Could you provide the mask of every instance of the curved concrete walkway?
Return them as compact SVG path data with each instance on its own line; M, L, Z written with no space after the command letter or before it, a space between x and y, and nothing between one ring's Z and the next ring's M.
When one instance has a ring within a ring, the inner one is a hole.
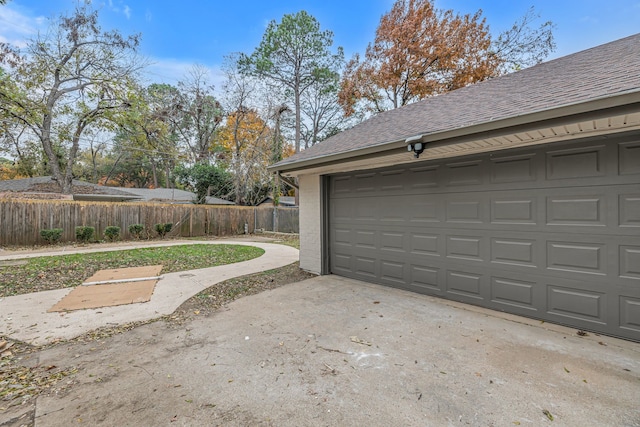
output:
M277 244L239 240L218 240L214 241L194 241L147 245L143 247L158 246L170 246L184 244L234 244L260 247L266 252L260 257L246 261L214 267L164 274L157 284L150 302L59 313L47 313L48 309L70 292L73 288L40 292L15 296L0 298L0 333L13 339L36 345L42 345L61 339L69 339L98 328L106 326L114 326L131 322L149 320L173 313L182 303L204 289L228 279L281 267L299 260L299 251L293 247ZM72 254L71 250L61 253L47 253L0 256L0 260L9 260L22 259L37 256ZM127 245L115 248L77 250L73 252L97 252L125 250L134 248Z

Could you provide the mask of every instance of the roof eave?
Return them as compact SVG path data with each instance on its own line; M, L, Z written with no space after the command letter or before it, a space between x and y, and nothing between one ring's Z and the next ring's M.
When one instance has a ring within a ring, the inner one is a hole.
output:
M421 136L420 140L427 143L432 142L458 139L475 135L501 133L510 129L519 128L545 123L559 122L582 118L586 116L601 117L613 114L619 114L625 110L636 111L640 108L640 88L582 102L567 104L554 108L544 109L499 120L483 122L468 126L432 133L426 131L415 136ZM283 173L303 170L328 164L333 164L359 157L374 155L406 146L406 137L397 140L393 140L353 150L346 151L330 155L314 157L296 162L281 164L275 164L268 167L269 172Z

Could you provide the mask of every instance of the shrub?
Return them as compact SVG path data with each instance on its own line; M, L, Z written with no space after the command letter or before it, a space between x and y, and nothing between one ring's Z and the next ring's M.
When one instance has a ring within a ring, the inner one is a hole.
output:
M39 232L41 236L47 243L52 244L56 243L61 237L63 232L63 229L59 228L55 228L51 229L43 229Z
M95 227L85 226L76 226L75 229L76 239L83 243L86 243L90 241L93 236L95 231Z
M165 235L171 231L173 224L171 223L158 223L160 224L155 224L155 230L162 239Z
M120 234L120 227L116 226L107 226L104 231L104 235L108 241L112 242L118 239Z
M133 224L128 227L129 232L134 238L139 239L142 237L142 234L145 228L143 224Z

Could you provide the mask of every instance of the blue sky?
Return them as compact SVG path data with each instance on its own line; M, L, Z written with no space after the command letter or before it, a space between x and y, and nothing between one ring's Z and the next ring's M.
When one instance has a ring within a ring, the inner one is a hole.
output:
M344 47L347 58L357 52L363 53L368 43L373 40L380 17L391 8L394 0L246 0L242 1L198 0L94 0L92 4L99 9L103 28L118 28L123 34L142 33L141 52L154 63L149 69L147 76L150 80L174 84L196 63L211 68L213 82L219 87L220 82L219 69L225 55L234 52L251 53L259 43L268 22L274 20L279 21L284 14L305 10L318 19L322 28L333 31L335 44ZM550 20L556 24L555 34L557 49L550 58L562 56L640 32L640 0L436 0L436 8L451 9L460 13L473 13L481 8L493 33L497 34L508 28L533 5L541 16L540 22ZM76 0L10 0L6 6L0 6L0 40L20 45L39 30L46 28L46 20L74 7Z

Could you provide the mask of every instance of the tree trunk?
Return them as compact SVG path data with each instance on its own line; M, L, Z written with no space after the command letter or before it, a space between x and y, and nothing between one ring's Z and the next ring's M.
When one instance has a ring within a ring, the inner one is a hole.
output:
M155 159L151 158L150 157L151 162L153 178L154 186L154 188L158 188L158 182L156 166Z
M170 167L168 161L167 161L165 165L166 179L165 187L168 188L173 188L170 178Z
M300 153L301 127L300 96L299 90L300 90L298 85L296 85L295 92L295 149L295 153Z
M44 115L42 129L42 138L41 138L43 149L49 161L52 177L62 188L64 180L64 177L60 168L57 154L54 152L51 140L51 131L52 117L50 113L45 113Z

